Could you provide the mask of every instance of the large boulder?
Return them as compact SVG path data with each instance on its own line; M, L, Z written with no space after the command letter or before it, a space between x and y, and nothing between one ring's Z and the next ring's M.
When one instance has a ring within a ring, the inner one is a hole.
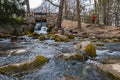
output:
M82 61L83 59L83 58L82 54L78 53L63 53L59 55L56 57L61 58L65 60L77 60Z
M96 49L93 43L89 41L84 41L80 43L75 45L74 48L83 52L84 52L85 55L91 57L95 57L96 55Z

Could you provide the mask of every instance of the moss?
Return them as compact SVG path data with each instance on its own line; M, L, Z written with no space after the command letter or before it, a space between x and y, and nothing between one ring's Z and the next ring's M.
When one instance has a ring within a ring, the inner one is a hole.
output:
M64 37L63 37L56 35L55 36L55 40L56 42L60 42L65 41Z
M28 71L36 69L40 67L40 66L48 61L45 57L38 55L40 56L36 56L32 61L28 61L23 63L17 64L13 64L1 67L0 68L0 73L2 74L11 75L24 73Z
M104 46L104 43L97 43L96 46Z
M85 47L85 51L87 54L87 55L91 57L95 57L96 55L96 50L94 46L95 45L91 43L89 44Z
M63 36L55 35L55 38L54 38L56 42L69 42L70 40L71 39L67 36L68 37Z
M39 39L41 41L43 41L45 39L45 35L44 34L40 34Z
M96 39L90 41L94 42L97 42L99 40L94 40Z
M29 30L28 32L27 30L26 35L28 35L28 37L32 37L32 34Z
M65 40L65 42L69 42L70 41L69 37L66 37Z
M83 60L83 56L80 54L75 54L73 57L73 59L78 60Z
M83 58L82 54L74 53L69 54L71 53L66 53L64 54L59 55L59 58L63 58L64 60L68 60L72 61L73 60L82 61L83 59Z
M37 68L42 64L48 61L45 57L41 56L36 56L36 58L35 58L33 63L32 64L34 68Z
M58 42L62 42L63 40L62 39L57 37L56 39L55 37L55 41Z
M54 39L55 38L55 34L47 34L48 39L49 38L53 38Z
M68 38L70 39L74 39L75 36L72 34L71 35L67 35Z
M83 38L81 37L79 37L78 40L83 41Z
M32 33L32 37L39 37L39 34L37 33Z

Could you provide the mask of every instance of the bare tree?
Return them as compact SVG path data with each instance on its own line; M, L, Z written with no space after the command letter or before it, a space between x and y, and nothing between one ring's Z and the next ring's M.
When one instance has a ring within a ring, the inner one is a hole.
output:
M27 12L28 15L30 13L30 9L29 0L26 0Z
M64 9L65 7L64 12L64 18L67 19L67 14L68 10L67 12L68 5L67 4L68 0L65 0L64 5Z
M58 15L57 24L58 29L61 28L62 18L63 13L63 9L64 1L66 0L61 0L60 2L59 11Z
M48 1L53 5L59 7L59 9L57 21L57 28L60 29L61 27L62 20L63 10L64 6L63 8L65 0L60 0L60 4L58 5L54 4L51 0L45 0Z
M80 10L80 1L78 0L76 0L77 5L76 3L77 14L77 18L78 24L78 29L82 30L81 29L81 23Z

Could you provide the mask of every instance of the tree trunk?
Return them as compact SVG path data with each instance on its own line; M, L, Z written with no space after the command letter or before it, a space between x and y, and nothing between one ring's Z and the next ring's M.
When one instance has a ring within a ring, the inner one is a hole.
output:
M63 11L64 1L66 0L60 0L59 12L58 15L57 24L57 28L60 29L61 28L62 18Z
M77 15L78 27L78 29L82 30L81 29L81 23L80 10L80 1L78 0L76 0L77 4L76 2Z
M1 0L0 1L0 12L1 10Z
M67 19L67 9L68 5L67 4L67 0L65 0L64 7L65 7L64 12L64 18Z
M105 14L104 10L105 11L104 7L105 9L104 4L104 0L99 0L100 7L99 18L99 24L105 25L104 24L104 12Z
M95 24L99 21L98 18L98 14L97 11L98 13L97 6L97 2L98 1L94 0L94 12L96 17Z
M26 0L27 12L27 16L30 12L29 0Z
M1 0L0 1L0 18L2 15L1 4Z
M106 25L110 25L110 14L109 16L110 10L110 2L111 1L107 0L108 1L106 5Z

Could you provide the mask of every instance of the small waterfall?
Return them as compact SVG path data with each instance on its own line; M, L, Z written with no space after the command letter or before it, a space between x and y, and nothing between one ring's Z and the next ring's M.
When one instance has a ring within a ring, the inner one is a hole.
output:
M39 34L43 33L41 34L47 34L47 30L46 23L48 22L36 22L35 29L34 27L34 32L35 32Z

